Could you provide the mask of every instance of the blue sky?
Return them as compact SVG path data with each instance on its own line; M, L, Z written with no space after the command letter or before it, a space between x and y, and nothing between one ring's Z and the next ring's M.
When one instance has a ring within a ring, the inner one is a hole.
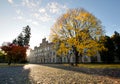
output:
M71 8L83 8L85 9L94 15L99 19L101 20L102 24L104 27L106 34L110 36L113 35L114 31L118 31L120 34L120 4L119 6L120 0L0 0L0 40L0 45L4 42L10 42L19 35L19 34L26 25L29 25L31 28L31 34L32 32L30 43L32 49L35 46L39 46L39 45L41 41L44 37L48 38L50 31L51 26L52 26L57 18L62 14L66 12L66 10L70 9Z

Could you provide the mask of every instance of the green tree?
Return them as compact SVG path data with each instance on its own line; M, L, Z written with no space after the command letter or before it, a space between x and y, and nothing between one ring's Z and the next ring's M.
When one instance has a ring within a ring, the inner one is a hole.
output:
M29 46L30 37L31 33L31 29L27 24L26 28L25 26L23 30L24 36L24 44L25 46Z
M21 32L17 38L17 42L19 46L24 46L24 37L22 33Z
M31 32L31 28L27 25L27 26L23 28L22 32L18 35L18 37L14 39L12 43L20 46L29 47L29 44Z
M106 37L102 37L105 39L100 39L100 41L102 41L104 45L107 50L103 50L100 52L101 56L101 60L106 63L113 63L114 61L115 56L114 58L114 52L115 48L114 44L112 40L109 36L104 36Z
M78 64L79 60L79 55L82 56L84 54L88 56L92 56L96 54L99 51L103 49L104 49L104 47L103 45L98 43L99 37L103 35L103 31L102 26L100 20L98 20L95 16L83 9L71 9L57 19L56 23L52 26L51 31L50 37L51 41L55 43L56 44L60 44L55 47L56 49L57 47L57 54L67 55L70 50L73 53L76 59L75 61L76 65Z
M18 43L17 39L15 39L11 42L14 44L18 45Z
M113 36L111 37L115 46L115 55L120 61L120 34L119 33L115 31Z
M9 66L12 62L17 63L15 62L19 63L22 62L26 62L26 52L29 47L30 36L31 34L31 30L29 26L25 26L27 27L24 27L22 32L18 35L18 37L13 40L12 43L7 43L7 44L2 46L1 48L6 54L6 59L8 62L8 64Z
M31 28L27 25L27 26L23 28L22 32L19 34L17 38L13 40L12 44L15 44L11 47L14 48L12 50L14 57L13 58L14 62L25 62L26 60L26 52L29 47L29 44L31 32Z
M0 63L2 63L6 62L5 59L5 54L1 49L0 52Z

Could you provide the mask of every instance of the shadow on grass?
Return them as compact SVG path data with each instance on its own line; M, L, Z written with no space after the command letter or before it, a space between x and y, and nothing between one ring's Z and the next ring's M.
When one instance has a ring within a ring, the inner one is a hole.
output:
M26 68L26 64L25 66L10 66L0 67L0 84L34 84L34 80L33 82L32 78L30 78L29 74L30 72L30 70L27 66Z
M65 66L61 64L40 64L43 66L51 67L65 70L78 72L81 73L90 74L88 75L93 75L104 76L116 78L120 78L120 69L116 69L118 68L114 69L108 68L99 69L99 68L97 69L93 68L89 68L77 67L69 66Z

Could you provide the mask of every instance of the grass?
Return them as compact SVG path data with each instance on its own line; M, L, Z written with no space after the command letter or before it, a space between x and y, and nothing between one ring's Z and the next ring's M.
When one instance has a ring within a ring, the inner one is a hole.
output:
M78 64L78 67L89 68L99 68L97 69L101 68L101 69L105 68L116 69L116 68L120 69L120 64ZM0 63L0 68L3 67L11 67L24 66L26 64L13 64L13 62L10 66L6 63ZM64 64L64 66L72 66L69 64Z
M24 66L26 64L13 64L13 62L10 66L6 63L0 63L0 68L3 67L15 67L20 66Z
M116 68L120 69L120 64L78 64L78 67L91 68L101 68L101 69L105 68L116 69ZM71 66L68 64L63 64L66 66Z

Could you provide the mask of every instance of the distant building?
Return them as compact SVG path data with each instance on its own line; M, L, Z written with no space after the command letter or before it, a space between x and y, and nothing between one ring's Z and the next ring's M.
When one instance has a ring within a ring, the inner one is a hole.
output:
M66 56L57 56L56 51L53 47L55 45L53 43L49 43L48 40L47 42L45 37L43 40L42 38L42 43L40 43L40 44L38 47L34 47L33 51L31 48L30 53L28 57L28 61L31 63L74 63L75 61L75 57L69 50L69 54ZM92 61L97 62L101 62L100 56L98 52L97 55L93 57L85 56L79 57L79 61L80 60L79 62L90 62Z
M42 44L41 42L39 47L34 47L34 50L31 50L30 53L28 60L30 63L55 63L60 62L56 60L60 57L57 57L56 52L53 48L54 43L53 45L53 43L49 43L48 40L47 42L45 37L43 40L42 38Z
M32 63L35 63L36 58L34 54L34 50L30 49L30 53L27 57L27 60Z

